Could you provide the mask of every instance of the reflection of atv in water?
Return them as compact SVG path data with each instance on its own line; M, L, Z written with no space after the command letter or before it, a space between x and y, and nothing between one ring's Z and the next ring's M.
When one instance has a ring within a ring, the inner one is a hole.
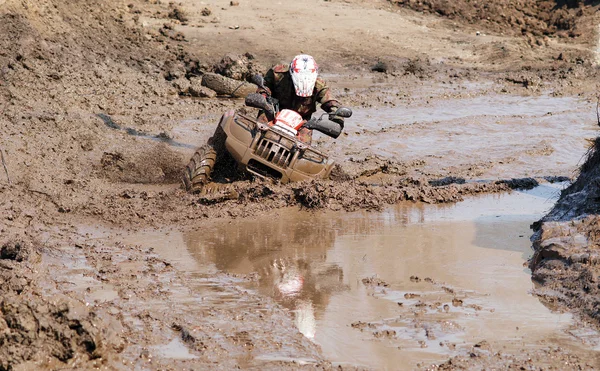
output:
M252 275L257 279L242 285L262 295L271 297L284 307L294 312L297 325L301 332L310 338L314 337L315 320L319 320L324 317L332 297L339 293L350 290L344 278L344 271L335 257L334 247L340 231L331 225L341 226L342 220L331 220L330 216L305 213L284 212L276 219L267 215L250 219L237 219L229 223L220 223L195 231L188 231L183 234L183 239L191 258L196 259L199 266L209 266L236 276L241 275ZM236 301L235 305L243 306L245 300Z
M279 111L277 100L254 92L246 97L246 105L263 110L269 122L265 123L233 111L226 112L222 117L213 135L206 144L197 149L184 171L183 179L186 190L193 192L201 191L204 185L210 181L213 168L224 162L224 157L231 157L235 162L239 170L261 178L275 178L283 183L314 179L325 179L329 177L334 164L327 155L300 140L297 136L298 129L305 128L318 131L334 138L339 136L342 129L340 125L326 118L327 114L305 121L298 113L286 109ZM343 117L351 117L352 111L347 108L341 108L331 114ZM257 76L254 81L260 86L265 86L262 77Z

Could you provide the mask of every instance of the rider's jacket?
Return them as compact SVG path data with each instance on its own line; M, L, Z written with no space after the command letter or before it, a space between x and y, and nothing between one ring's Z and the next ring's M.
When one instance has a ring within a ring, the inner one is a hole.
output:
M340 103L331 96L330 90L324 81L318 76L312 96L308 97L300 97L296 95L292 80L289 71L289 65L281 64L275 66L268 71L265 76L265 86L269 89L272 96L279 100L280 109L290 109L299 113L306 120L310 119L312 114L316 111L316 103L321 104L321 108L327 112L330 112L340 107ZM259 87L258 93L268 93Z

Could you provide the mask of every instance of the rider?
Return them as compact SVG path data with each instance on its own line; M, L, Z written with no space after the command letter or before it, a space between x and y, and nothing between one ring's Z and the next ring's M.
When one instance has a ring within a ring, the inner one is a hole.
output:
M329 88L326 84L318 75L318 66L312 56L303 54L295 56L290 64L279 64L270 69L264 77L266 90L259 87L258 92L264 95L270 95L278 100L280 109L290 109L299 113L305 120L309 120L316 109L316 104L320 103L323 110L329 113L335 112L341 105L338 101L333 98ZM307 143L311 142L313 131L303 127L298 130L298 138ZM344 124L344 118L337 116L331 116L330 120L339 124L343 130ZM268 122L266 116L263 111L259 116L259 121Z

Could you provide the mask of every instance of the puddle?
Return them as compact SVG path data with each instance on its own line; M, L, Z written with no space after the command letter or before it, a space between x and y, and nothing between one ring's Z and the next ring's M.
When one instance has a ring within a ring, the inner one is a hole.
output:
M61 287L65 292L74 291L80 293L84 298L86 303L98 304L112 301L120 297L112 284L102 282L94 277L85 257L81 251L77 251L74 253L69 253L69 259L65 259L61 254L45 252L41 255L45 264L60 267L62 272L61 279L56 281L56 285ZM51 283L46 281L44 284L46 288L50 289Z
M384 128L399 125L416 124L424 122L448 121L480 116L492 116L496 118L504 116L515 117L552 115L577 110L581 104L578 99L571 97L561 97L541 96L533 97L511 96L492 96L487 95L469 98L455 99L447 101L439 101L428 106L416 105L411 105L403 107L375 109L359 109L353 117L357 122L364 123L365 128ZM377 125L365 123L379 121Z
M528 269L523 266L531 253L529 225L549 210L558 194L560 185L546 184L533 190L502 195L488 195L469 199L458 204L446 206L402 204L380 213L309 213L292 210L282 211L270 217L207 223L199 230L181 234L155 231L128 237L127 240L154 247L156 252L186 269L203 273L222 271L237 275L258 274L256 282L244 283L245 288L271 297L293 313L299 331L322 347L325 356L333 362L384 369L412 369L419 363L442 361L482 340L510 349L547 346L576 347L583 342L574 329L572 315L553 313L529 293L533 287Z

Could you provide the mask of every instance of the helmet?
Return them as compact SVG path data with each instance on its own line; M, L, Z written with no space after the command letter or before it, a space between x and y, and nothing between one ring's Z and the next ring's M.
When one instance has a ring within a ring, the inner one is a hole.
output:
M295 56L290 64L290 72L297 96L306 97L312 96L318 73L318 66L312 56L303 54L301 55Z

